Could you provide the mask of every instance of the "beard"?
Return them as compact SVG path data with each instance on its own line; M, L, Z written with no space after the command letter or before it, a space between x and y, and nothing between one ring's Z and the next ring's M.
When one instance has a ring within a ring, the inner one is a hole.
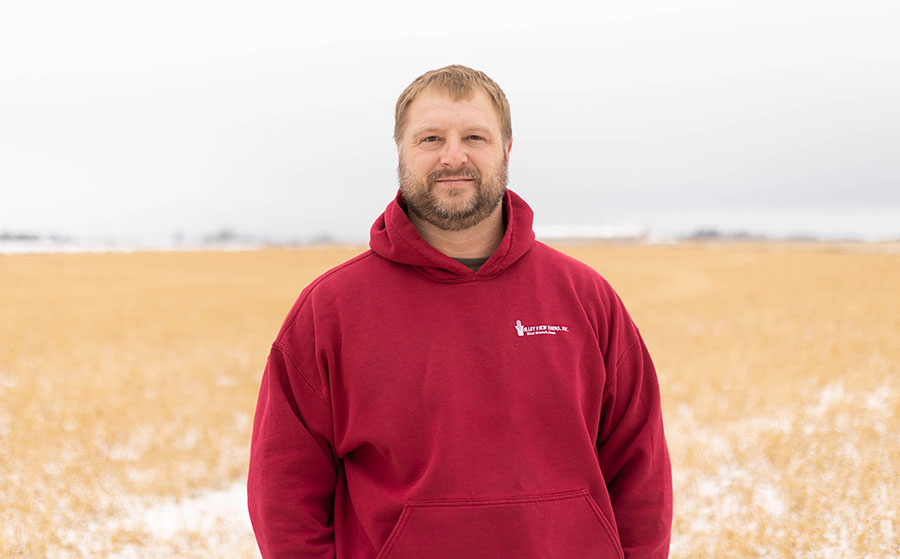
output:
M456 169L444 169L432 172L422 182L422 178L416 176L407 169L401 158L398 168L400 190L409 210L427 222L443 230L450 231L458 231L467 229L479 223L489 216L501 202L506 192L508 177L506 158L497 166L496 171L486 176L473 169L464 166ZM473 179L474 193L470 198L466 199L468 187L455 187L444 190L442 197L435 195L435 182L440 179L450 177L464 177Z

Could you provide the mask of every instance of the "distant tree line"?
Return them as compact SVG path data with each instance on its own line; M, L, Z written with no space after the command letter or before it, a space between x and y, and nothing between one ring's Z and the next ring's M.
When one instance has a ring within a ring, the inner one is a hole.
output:
M61 242L69 240L67 237L55 234L47 235L42 235L34 233L20 232L12 232L5 230L0 233L0 242L6 241L29 242L37 242L43 240L50 240L56 242Z

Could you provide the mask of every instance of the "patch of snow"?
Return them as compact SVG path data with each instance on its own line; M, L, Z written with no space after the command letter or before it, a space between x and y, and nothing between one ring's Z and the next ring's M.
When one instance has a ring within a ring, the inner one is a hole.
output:
M888 409L888 400L892 400L896 397L890 387L886 384L884 384L870 393L865 400L865 407L872 411L884 411Z
M140 545L126 545L110 558L120 559L160 557L171 557L174 549L192 549L198 554L178 557L239 557L249 559L258 559L259 555L247 509L246 480L239 480L224 489L204 491L190 498L176 499L137 500L134 504L135 510L130 516L110 522L109 530L126 529L146 534L149 543Z
M220 530L227 524L250 530L250 523L248 514L245 482L241 481L223 490L208 491L191 498L178 501L172 499L146 509L141 514L144 528L154 537L168 539L179 531L188 530L207 533Z
M9 389L14 388L17 384L16 379L8 373L4 372L0 374L0 389Z
M96 444L99 450L105 454L108 459L115 461L137 461L145 454L153 442L157 430L151 425L142 425L131 430L130 434L127 441L121 444L116 444L112 445L107 448L103 447L99 441Z
M754 488L756 501L760 503L762 507L772 515L775 519L779 519L785 516L788 510L788 507L780 491L771 483L761 482Z
M842 382L837 382L827 386L820 392L818 401L815 405L807 406L806 410L808 414L820 417L824 416L826 412L836 404L846 399L846 393Z

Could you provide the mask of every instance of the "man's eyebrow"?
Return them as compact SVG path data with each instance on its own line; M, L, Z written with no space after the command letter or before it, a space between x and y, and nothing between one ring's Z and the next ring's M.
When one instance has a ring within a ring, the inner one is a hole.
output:
M414 128L412 131L413 135L420 135L426 133L434 132L438 132L442 131L442 128L437 126L429 125L430 126L425 126L418 128Z
M431 133L445 132L446 128L441 126L427 125L420 128L413 128L411 133L415 136ZM466 133L476 132L482 135L490 135L491 131L490 127L483 125L474 125L461 128Z

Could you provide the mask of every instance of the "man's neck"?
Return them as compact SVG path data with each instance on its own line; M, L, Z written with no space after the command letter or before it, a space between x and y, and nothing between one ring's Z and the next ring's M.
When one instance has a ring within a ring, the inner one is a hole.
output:
M423 239L439 251L452 258L478 258L490 256L500 244L505 231L503 216L503 205L501 202L487 218L467 229L456 231L450 231L439 228L421 218L411 210L408 217L419 232Z

